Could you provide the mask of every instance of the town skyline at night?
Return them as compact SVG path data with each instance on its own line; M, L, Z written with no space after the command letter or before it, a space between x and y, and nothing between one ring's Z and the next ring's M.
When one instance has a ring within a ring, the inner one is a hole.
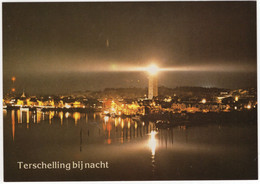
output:
M188 1L138 2L2 2L3 18L3 97L2 102L4 182L77 181L187 181L238 180L245 181L258 179L258 158L257 43L256 1Z

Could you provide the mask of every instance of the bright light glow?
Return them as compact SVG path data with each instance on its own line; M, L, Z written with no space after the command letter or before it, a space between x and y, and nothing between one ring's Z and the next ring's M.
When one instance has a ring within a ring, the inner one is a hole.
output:
M115 122L115 127L119 126L118 125L118 119L116 117Z
M247 109L251 109L251 105L249 103L247 106Z
M17 113L18 123L22 123L22 111L18 110L17 109Z
M59 112L59 116L61 121L61 126L63 123L63 112L61 112L63 111Z
M75 125L77 125L77 123L80 118L80 113L76 112L73 114L73 117L75 121Z
M115 113L115 108L112 107L111 110L112 113Z
M239 99L239 97L237 96L235 96L235 101L238 101Z
M147 69L146 69L149 74L152 75L156 75L158 73L159 69L155 64L151 64L148 68L147 66Z
M104 116L105 125L108 121L109 119L109 117L108 116Z
M26 113L26 115L27 125L29 122L29 109Z
M65 108L70 108L72 106L66 103L65 106Z
M69 116L69 112L66 112L65 115L66 118L70 117Z
M136 122L135 121L135 130L138 126Z
M205 72L215 71L222 72L246 71L250 71L255 72L257 68L253 66L248 64L240 64L232 65L234 64L214 65L205 65L207 64L199 65L192 65L188 64L190 65L175 65L167 66L164 68L160 68L159 71L162 72L176 72L185 71L190 72L188 71ZM88 65L84 64L80 66L79 65L71 66L69 70L71 71L80 72L138 72L147 71L147 66L141 66L125 64L120 64L123 63L118 61L112 64L110 64L104 65L102 61L98 61L95 63L99 63L101 64L97 64L93 65L94 64ZM48 71L58 72L56 71L64 71L64 67L59 67L54 69L50 68L49 67ZM219 61L215 61L216 64ZM145 63L145 61L142 62Z
M155 137L157 133L156 131L151 131L150 136L150 138L148 142L148 146L150 147L152 154L153 157L155 154L156 145L157 141L156 142L156 137Z
M16 111L12 110L12 136L14 142L15 134L15 112Z
M13 76L11 79L13 83L14 83L16 79L17 78Z
M204 100L203 98L201 102L204 104L206 103L206 99L204 97Z

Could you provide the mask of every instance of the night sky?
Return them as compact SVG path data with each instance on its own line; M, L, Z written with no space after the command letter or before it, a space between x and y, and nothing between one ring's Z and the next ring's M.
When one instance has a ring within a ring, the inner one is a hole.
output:
M136 72L120 71L124 68L143 67L155 62L159 67L168 68L186 67L187 71L176 71L160 72L159 77L159 86L173 87L180 86L194 86L231 88L256 87L256 2L251 2L177 2L155 3L51 3L3 3L3 71L4 93L9 92L12 85L11 77L16 76L15 85L17 92L25 91L32 94L47 94L68 93L80 90L99 90L108 87L146 87L148 82L146 72Z

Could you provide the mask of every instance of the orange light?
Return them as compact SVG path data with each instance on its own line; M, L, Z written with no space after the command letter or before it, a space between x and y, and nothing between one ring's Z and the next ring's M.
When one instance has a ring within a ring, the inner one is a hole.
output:
M75 121L75 125L77 125L77 123L80 118L80 113L76 112L73 114L73 117Z
M14 142L15 134L15 112L16 111L12 110L12 117L11 115L12 119L12 134L13 140Z
M14 92L15 92L15 88L12 88L11 91Z
M15 82L16 78L17 77L12 76L14 77L11 78L12 82Z

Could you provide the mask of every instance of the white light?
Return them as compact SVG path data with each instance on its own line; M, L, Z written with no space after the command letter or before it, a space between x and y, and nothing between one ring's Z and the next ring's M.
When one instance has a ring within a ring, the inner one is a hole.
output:
M146 70L149 72L150 75L156 75L158 73L159 69L155 64L151 64L149 67L148 66Z
M65 103L65 108L70 108L71 106L72 105L66 104Z
M106 116L104 118L105 124L108 122L109 118L110 117Z
M155 154L156 147L157 141L155 135L156 137L157 132L155 131L151 131L150 136L150 138L148 142L148 146L150 147L152 154L153 157Z

